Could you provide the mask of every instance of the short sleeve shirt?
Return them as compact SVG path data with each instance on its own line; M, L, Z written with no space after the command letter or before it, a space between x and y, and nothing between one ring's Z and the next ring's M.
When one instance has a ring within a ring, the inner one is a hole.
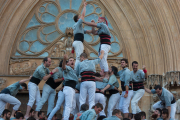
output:
M73 33L74 35L78 33L80 33L84 34L86 31L86 29L85 31L82 25L83 21L84 20L80 19L74 24L73 29Z
M101 22L103 23L97 23L97 28L99 28L97 32L98 32L98 35L103 34L109 35L110 37L110 32L108 27L105 23Z
M42 64L38 66L33 74L33 77L37 78L41 80L43 79L43 77L50 73L49 69L44 66L43 63Z
M131 74L132 82L143 82L145 78L145 72L144 74L143 70L138 70L135 74L134 71L131 71Z

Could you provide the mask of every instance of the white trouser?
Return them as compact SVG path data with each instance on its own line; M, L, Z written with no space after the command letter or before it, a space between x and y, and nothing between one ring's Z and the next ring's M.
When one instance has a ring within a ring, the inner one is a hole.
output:
M38 105L38 101L39 102L41 97L40 94L39 87L34 83L30 82L28 83L29 95L29 100L27 105L31 107L32 107L36 99L36 105Z
M63 88L63 92L65 96L65 106L64 115L64 119L62 120L69 120L69 117L72 110L75 109L76 105L75 92L76 91L72 88L68 86L66 86Z
M175 119L176 107L176 102L172 104L171 105L171 114L170 112L171 119L175 120L173 119ZM153 106L153 109L156 110L158 108L165 108L165 106L161 104L161 101L156 102Z
M107 61L108 53L111 48L111 46L107 44L101 44L101 48L99 52L99 57L101 55L100 51L103 50L104 51L104 55L102 59L99 64L100 64L101 70L104 70L104 72L108 72L108 62Z
M55 89L51 88L48 84L45 83L43 87L42 97L41 98L37 106L35 111L40 111L47 100L48 100L48 106L47 115L53 110L54 106L54 102L56 94L56 93Z
M97 103L101 103L103 105L103 109L99 114L99 116L106 116L105 112L104 111L104 110L106 106L106 100L107 98L103 95L105 94L99 93L95 93L95 105Z
M119 105L119 109L120 109L122 113L129 113L129 106L131 99L133 95L133 90L129 90L128 93L128 97L124 98L124 96L126 93L126 91L124 91L122 92L120 101Z
M72 45L74 48L76 55L75 67L74 67L76 71L77 67L77 66L80 61L80 55L83 53L84 49L83 43L80 41L74 41Z
M76 103L76 108L75 108L73 113L74 115L78 113L79 111L80 113L80 104L79 99L80 93L75 93Z
M108 104L108 108L107 109L108 115L106 116L111 117L112 115L112 113L114 109L118 109L119 103L120 97L121 99L120 93L115 93L117 94L112 94L109 99Z
M48 118L48 120L52 120L53 117L60 108L62 104L63 106L65 98L65 97L63 92L61 91L58 92L58 97L57 102L55 107L51 112Z
M15 97L8 94L1 93L0 96L0 117L3 112L5 108L7 102L8 103L14 105L13 110L17 111L19 108L21 104L21 102L16 98Z
M141 110L138 105L138 101L141 99L145 92L145 90L144 89L140 89L136 91L133 91L133 97L131 101L131 104L132 114L135 114L141 112Z
M93 109L92 108L95 104L95 97L96 83L93 81L85 81L81 83L80 88L80 94L79 98L80 106L83 104L87 103L86 102L87 94L89 98L88 103L89 101L89 109Z

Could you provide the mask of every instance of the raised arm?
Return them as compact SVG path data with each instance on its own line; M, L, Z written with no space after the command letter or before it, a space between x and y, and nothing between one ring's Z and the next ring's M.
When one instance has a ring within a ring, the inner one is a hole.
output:
M19 84L24 83L30 80L32 76L31 75L28 79L24 79L19 81Z
M84 19L86 11L86 7L87 3L85 1L84 3L84 7L81 15L80 18L81 19L84 21Z
M65 53L63 60L62 69L65 70L66 68L66 61L68 58L68 57Z
M147 66L143 65L143 69L145 76L146 79L148 77L146 67Z
M89 26L96 27L97 27L97 23L89 22L84 21L83 23Z
M94 27L92 27L92 34L97 35L98 35L97 29L96 31ZM93 20L90 21L93 23L95 23L95 21Z

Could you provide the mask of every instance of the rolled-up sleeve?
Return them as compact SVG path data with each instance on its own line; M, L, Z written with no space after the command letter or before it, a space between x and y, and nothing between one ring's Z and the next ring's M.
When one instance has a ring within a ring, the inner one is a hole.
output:
M112 77L110 77L108 84L111 85L115 84L117 80L116 79L114 76Z
M54 81L55 80L59 78L59 72L57 72L53 74Z
M95 64L96 65L100 63L101 59L99 58L95 59L93 61Z
M124 86L128 86L129 88L129 83L131 80L131 75L130 71L125 71L124 76L125 74L125 82Z
M97 23L97 28L101 28L103 24L104 23Z

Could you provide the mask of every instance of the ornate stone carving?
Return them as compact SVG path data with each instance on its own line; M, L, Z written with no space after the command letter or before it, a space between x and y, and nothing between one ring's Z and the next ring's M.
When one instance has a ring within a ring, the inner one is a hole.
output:
M157 85L162 85L163 76L162 75L152 74L153 75L149 75L146 82L147 82L147 87L150 88L150 87L154 88L156 84Z
M165 80L163 82L164 86L168 88L169 88L170 84L173 86L175 85L173 84L177 84L178 87L180 84L180 71L169 71L171 72L167 72L165 75Z
M6 87L6 79L2 78L0 78L0 90L1 90Z

